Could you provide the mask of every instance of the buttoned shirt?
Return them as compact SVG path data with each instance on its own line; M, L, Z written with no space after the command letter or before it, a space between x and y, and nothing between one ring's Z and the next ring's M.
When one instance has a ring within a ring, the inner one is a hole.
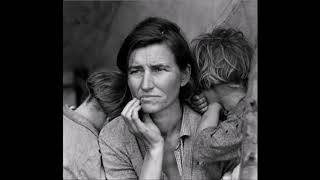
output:
M86 118L82 116L78 113L70 109L66 106L63 106L63 179L106 179L104 171L102 164L101 155L99 148L98 139L98 132L90 123Z
M101 131L99 135L99 142L101 150L103 163L107 179L137 179L139 178L144 157L147 147L143 141L130 132L127 125L122 117L118 117L107 124ZM193 145L193 141L195 136L198 123L200 121L201 115L194 111L188 105L183 105L183 112L178 145L177 146L174 151L175 158L181 179L201 179L202 172L199 168L199 163L194 161L192 157ZM162 172L162 179L167 179L166 175Z

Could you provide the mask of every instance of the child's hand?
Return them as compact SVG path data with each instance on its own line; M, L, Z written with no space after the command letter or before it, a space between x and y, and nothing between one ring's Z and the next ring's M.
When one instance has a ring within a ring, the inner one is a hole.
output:
M207 111L208 107L207 99L206 99L202 93L201 94L197 94L191 97L191 102L190 100L191 106L192 108L199 113L201 113L201 114Z

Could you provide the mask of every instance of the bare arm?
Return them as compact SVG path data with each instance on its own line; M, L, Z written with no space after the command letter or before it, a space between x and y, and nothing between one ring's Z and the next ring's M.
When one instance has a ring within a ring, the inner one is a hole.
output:
M209 104L208 109L202 116L201 121L198 127L198 129L197 131L199 132L206 128L211 127L216 127L218 125L219 119L219 113L221 109L221 105L218 103L214 102L214 103Z
M212 90L206 90L199 94L195 95L191 98L191 107L196 111L203 114L200 122L199 123L197 131L199 132L206 128L211 127L215 127L218 125L219 121L219 113L222 107L220 104L220 99L218 95Z

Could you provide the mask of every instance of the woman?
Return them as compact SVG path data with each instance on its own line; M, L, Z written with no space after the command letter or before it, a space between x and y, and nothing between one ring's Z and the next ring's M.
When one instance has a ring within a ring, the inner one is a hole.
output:
M99 141L107 179L181 179L201 179L202 172L198 169L199 164L192 160L192 143L196 133L197 123L200 121L201 115L192 110L185 102L195 90L197 79L196 75L197 69L187 42L176 24L164 19L151 17L153 18L148 18L137 25L126 38L121 47L117 59L117 66L127 76L127 89L126 96L133 98L122 111L121 115L105 126L102 130L99 136Z

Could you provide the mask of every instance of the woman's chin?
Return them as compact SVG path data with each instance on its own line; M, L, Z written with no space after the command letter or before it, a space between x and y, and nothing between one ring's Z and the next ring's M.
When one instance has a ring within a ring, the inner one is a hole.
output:
M143 103L141 106L144 113L149 113L147 114L155 113L159 112L159 108L156 106L155 106L148 104L143 105Z

